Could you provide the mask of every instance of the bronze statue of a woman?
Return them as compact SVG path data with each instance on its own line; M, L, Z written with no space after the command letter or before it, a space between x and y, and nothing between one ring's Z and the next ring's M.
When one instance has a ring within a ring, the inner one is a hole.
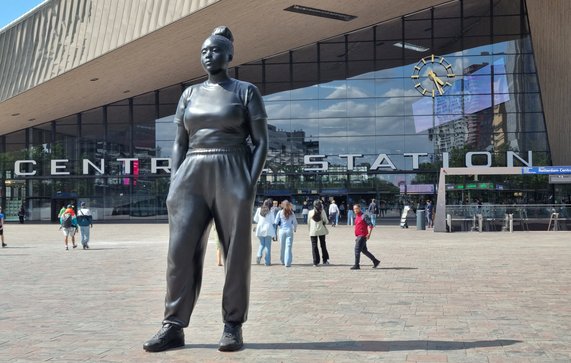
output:
M210 37L204 41L201 51L201 64L208 74L208 81L188 87L181 96L174 120L178 126L172 156L171 183L167 199L170 238L169 243L167 267L167 287L163 325L157 334L144 344L144 349L152 353L185 345L183 328L188 326L190 317L200 292L205 252L211 223L215 221L225 257L225 281L223 290L222 309L224 328L219 347L219 351L237 351L243 346L241 325L247 320L249 300L251 253L251 220L256 184L265 162L268 147L267 118L262 98L257 88L252 84L230 78L227 71L228 65L233 57L233 35L226 26L216 27ZM246 142L250 137L251 145Z

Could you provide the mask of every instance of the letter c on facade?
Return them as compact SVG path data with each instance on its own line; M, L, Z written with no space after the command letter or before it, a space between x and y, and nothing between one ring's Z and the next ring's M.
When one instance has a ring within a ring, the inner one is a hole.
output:
M36 161L32 160L16 160L14 164L14 174L17 176L27 176L36 175L36 170L34 170L30 172L22 172L21 169L21 165L24 164L29 164L36 165Z

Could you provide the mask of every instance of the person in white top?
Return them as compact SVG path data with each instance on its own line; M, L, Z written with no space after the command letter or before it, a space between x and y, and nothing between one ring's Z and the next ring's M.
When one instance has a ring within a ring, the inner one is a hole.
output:
M77 213L76 219L78 224L80 228L81 236L81 243L84 249L89 249L90 232L90 228L93 226L92 221L92 214L89 208L87 208L85 202L81 202L79 211Z
M263 203L261 207L257 209L253 221L258 224L255 229L255 232L260 241L260 245L257 253L256 262L259 265L265 251L265 266L271 266L271 246L272 238L276 238L276 231L274 225L275 215L272 211L272 199L266 199Z
M329 208L329 219L333 227L335 227L337 223L338 219L337 220L339 213L339 209L337 205L336 204L335 200L333 200L330 205Z
M329 233L326 227L327 215L323 209L323 205L321 201L317 200L314 203L314 208L308 213L308 224L309 234L312 246L313 266L317 267L321 261L321 257L324 265L329 265L329 256L326 244L326 235ZM322 256L320 255L317 243L319 238L320 248L321 246Z
M305 201L303 203L302 213L303 221L304 224L307 224L308 220L308 214L309 212L308 203L309 202Z

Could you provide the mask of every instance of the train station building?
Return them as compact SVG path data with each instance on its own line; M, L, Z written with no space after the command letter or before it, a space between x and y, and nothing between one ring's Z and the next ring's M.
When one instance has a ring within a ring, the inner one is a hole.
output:
M217 25L227 25L235 36L235 54L229 75L255 84L262 93L268 114L270 148L266 165L257 187L257 198L291 199L298 208L306 199L335 198L339 205L376 199L388 214L404 204L436 198L440 167L471 167L571 165L571 103L569 99L571 79L571 2L564 0L415 0L305 1L162 0L48 0L0 31L0 198L7 220L17 219L17 210L24 203L30 221L54 221L62 204L86 202L100 221L167 221L165 201L169 185L169 168L175 129L173 118L181 92L188 86L206 80L200 61L200 46ZM571 203L570 180L557 181L546 175L531 178L498 176L451 178L447 200L456 205L477 198L489 203Z

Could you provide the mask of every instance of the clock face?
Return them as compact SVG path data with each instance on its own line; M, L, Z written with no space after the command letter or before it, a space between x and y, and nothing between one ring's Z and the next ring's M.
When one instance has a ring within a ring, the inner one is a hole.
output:
M455 77L451 64L446 61L443 57L433 55L422 58L415 66L411 78L415 87L423 96L432 96L433 98L438 95L442 95L453 85L449 82Z

